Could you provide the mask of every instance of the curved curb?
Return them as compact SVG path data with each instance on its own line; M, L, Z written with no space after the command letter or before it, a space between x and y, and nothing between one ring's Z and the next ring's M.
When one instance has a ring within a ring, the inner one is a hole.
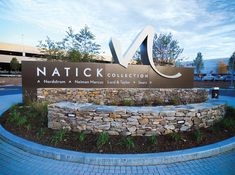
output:
M0 125L0 138L6 142L12 145L25 151L33 154L39 156L58 160L85 164L98 165L106 165L119 166L126 165L124 166L151 165L166 164L192 160L197 159L209 157L213 156L235 149L235 137L230 138L223 141L208 145L194 148L176 151L168 152L157 153L137 154L110 154L88 153L72 151L45 146L32 142L26 140L14 135L7 131Z

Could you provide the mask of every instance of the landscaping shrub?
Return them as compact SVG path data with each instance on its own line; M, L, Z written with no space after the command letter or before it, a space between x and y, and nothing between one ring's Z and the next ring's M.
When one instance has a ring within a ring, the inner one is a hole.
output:
M180 133L178 132L173 132L169 134L171 135L170 136L174 141L179 142L182 138Z
M169 102L170 105L177 105L181 104L180 99L181 98L177 98L175 97L169 100Z
M51 139L51 143L55 145L56 145L60 142L62 142L65 138L67 131L68 130L63 129L59 129L61 130L56 131L52 137Z
M105 132L103 132L99 134L97 141L97 146L99 149L103 146L108 143L109 139L109 134Z
M12 111L8 119L9 122L13 124L15 123L18 127L23 126L25 126L27 122L27 117L25 116L21 116L21 115L16 109Z
M128 151L129 150L135 147L135 145L132 137L128 136L130 137L125 137L127 138L123 139L122 143L123 141L123 143L126 147L127 149L128 147Z
M230 106L226 106L225 111L225 117L219 121L214 124L212 128L213 131L218 132L216 131L227 130L231 130L235 129L235 108L234 108Z
M133 106L135 103L132 99L126 98L120 103L124 106Z
M149 137L149 141L151 145L156 145L157 144L158 136L159 135L154 134L156 135L153 135Z
M145 97L143 99L143 105L152 105L153 101L149 98Z
M229 117L230 118L234 118L235 120L235 108L234 108L230 106L226 106L225 111L226 111L225 114L225 118Z
M203 138L203 134L200 129L197 129L194 134L194 136L196 140L197 143L201 142Z
M78 133L76 138L79 142L83 142L85 140L86 136L87 135L83 132L79 132L81 133Z
M47 131L49 129L47 128L40 128L40 130L36 133L36 137L39 139L42 139Z
M39 117L43 117L47 116L48 110L48 106L47 102L33 102L29 104L31 105L30 106L33 113Z
M154 105L157 105L155 106L159 105L163 105L164 103L164 102L161 98L158 98L154 99Z

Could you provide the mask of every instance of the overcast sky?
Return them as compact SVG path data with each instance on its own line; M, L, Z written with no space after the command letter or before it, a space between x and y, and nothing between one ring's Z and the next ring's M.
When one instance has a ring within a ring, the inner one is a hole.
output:
M152 25L155 29L157 34L171 32L174 38L178 40L180 46L185 48L181 57L191 60L196 57L197 52L201 51L205 59L230 57L235 50L235 0L140 0L50 0L0 0L0 42L16 43L21 44L36 46L39 40L43 40L48 36L57 41L61 40L65 34L66 29L70 26L77 32L87 24L95 35L97 43L101 44L102 50L106 54L111 55L109 50L108 43L111 37L117 37L122 43L124 52L141 29L142 30L146 25Z

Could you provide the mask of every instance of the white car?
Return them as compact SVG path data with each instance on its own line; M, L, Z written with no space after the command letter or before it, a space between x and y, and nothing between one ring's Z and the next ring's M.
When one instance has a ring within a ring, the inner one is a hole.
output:
M215 77L211 75L207 75L203 77L202 80L205 81L213 81Z
M217 81L224 81L226 77L219 75L218 75L214 77L214 80Z

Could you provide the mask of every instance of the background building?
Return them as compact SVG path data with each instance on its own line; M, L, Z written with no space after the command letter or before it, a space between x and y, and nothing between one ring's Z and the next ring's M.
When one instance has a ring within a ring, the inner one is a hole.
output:
M10 70L10 63L13 57L14 57L19 61L20 65L22 61L40 61L45 60L45 55L40 52L39 48L30 46L16 44L4 43L0 43L0 71L9 70ZM112 57L107 55L101 55L96 55L96 58L97 62L104 63L109 63L112 61Z
M20 63L23 61L36 61L43 60L44 55L42 54L38 48L24 45L14 44L4 43L0 43L0 70L9 70L10 64L11 61L14 56L19 62Z

